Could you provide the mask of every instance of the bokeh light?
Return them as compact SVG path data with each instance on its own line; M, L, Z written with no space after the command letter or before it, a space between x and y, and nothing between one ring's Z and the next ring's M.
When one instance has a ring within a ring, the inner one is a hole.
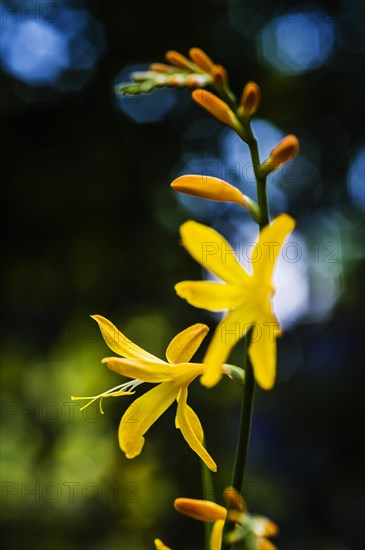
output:
M246 194L257 201L256 190L256 186L250 154L248 148L236 134L230 130L226 130L222 134L220 141L220 150L222 161L219 166L221 175L219 177L238 187ZM284 136L284 132L268 121L264 119L257 118L252 120L252 129L258 141L259 154L262 162L268 157L271 151ZM280 184L283 180L283 175L289 172L291 163L287 163L284 171L280 169L271 174L268 179L268 193L273 214L286 210L287 200L285 195L280 188Z
M350 164L347 175L347 184L348 192L353 203L356 207L362 210L365 210L365 146L362 146L356 153L353 158Z
M286 74L298 74L316 69L325 63L333 52L335 41L335 27L333 21L327 13L317 7L311 9L307 7L300 11L289 11L269 21L257 36L257 45L262 61L281 73Z
M93 72L95 64L104 49L104 33L101 26L87 11L81 2L72 4L60 1L56 3L44 2L4 2L0 3L1 18L0 22L1 40L0 62L3 69L8 73L27 85L34 86L40 86L45 85L57 87L58 81L66 76L69 81L69 88L78 89L89 79Z

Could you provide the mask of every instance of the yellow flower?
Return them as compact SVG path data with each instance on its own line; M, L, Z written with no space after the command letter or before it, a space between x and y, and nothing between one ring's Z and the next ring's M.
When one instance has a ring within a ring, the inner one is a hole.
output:
M128 458L134 458L141 453L144 443L144 435L148 430L176 399L177 403L176 426L181 432L187 443L212 471L218 470L216 464L203 446L204 433L199 418L191 407L187 404L188 386L197 376L202 375L205 367L202 363L188 363L200 346L209 329L205 324L194 324L176 335L170 343L166 351L167 362L147 352L132 342L124 335L107 319L98 315L93 316L98 323L104 339L109 348L124 358L110 357L103 359L109 369L134 380L123 384L96 396L90 397L72 397L72 399L91 399L87 406L96 400L106 397L123 395L132 393L135 387L145 382L158 384L133 402L124 414L121 420L118 434L120 447Z
M180 229L182 243L192 257L206 269L222 280L221 282L205 281L184 281L176 284L175 289L178 295L194 306L212 311L229 310L219 324L209 345L203 361L207 367L201 378L201 383L207 387L211 387L218 383L222 375L222 367L234 345L245 335L250 328L254 328L249 350L256 380L262 388L269 389L274 385L276 368L276 339L282 332L272 309L271 300L274 293L272 277L275 264L284 241L295 225L295 221L288 215L281 214L262 230L251 254L252 274L247 273L237 260L234 251L228 243L218 232L207 226L193 221L185 222Z

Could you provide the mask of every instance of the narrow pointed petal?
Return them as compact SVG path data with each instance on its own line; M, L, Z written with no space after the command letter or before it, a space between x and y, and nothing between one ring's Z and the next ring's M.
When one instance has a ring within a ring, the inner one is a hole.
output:
M257 311L247 301L244 305L228 313L224 319L219 324L209 345L203 361L206 368L200 382L207 387L211 387L217 384L220 380L223 374L222 366L226 362L231 350L246 333L247 331L257 318Z
M203 224L193 221L186 221L180 228L180 232L182 239L182 244L194 259L206 269L211 271L218 277L227 282L231 282L241 284L247 281L249 277L236 258L233 249L223 236L213 229Z
M210 544L210 550L221 550L222 541L224 524L226 522L222 519L220 519L215 522L213 526L211 535Z
M125 452L127 458L134 458L140 454L144 444L144 435L155 421L162 415L173 402L176 399L179 389L175 382L164 382L153 388L133 402L124 414L120 422L118 435L120 448Z
M128 359L112 357L102 359L102 363L106 364L109 369L121 375L134 379L138 379L146 382L157 383L172 380L173 376L172 367L165 363L161 364L160 363L143 361L140 359Z
M154 542L156 550L171 550L171 548L166 546L160 539L155 539Z
M184 438L188 444L205 463L208 468L212 471L217 471L217 466L202 444L203 431L199 419L193 410L187 406L187 386L181 388L178 398L178 404L176 418L176 427L180 429Z
M93 315L92 317L98 324L104 339L110 349L119 355L129 358L141 359L150 362L152 361L158 363L165 363L165 362L144 350L132 342L122 333L107 319L99 315Z
M170 364L184 363L188 363L200 346L210 328L206 325L201 323L197 323L178 333L171 341L166 351L166 355L167 359Z
M261 281L271 286L271 281L276 261L286 239L295 226L295 220L287 214L281 214L274 219L271 224L262 229L258 242L252 253L252 259L254 275Z
M252 341L249 347L249 354L253 367L255 379L262 388L268 390L272 388L275 382L276 370L276 337L278 333L278 329L274 318L268 318L266 321L264 317L259 325L261 330L260 335L256 340Z
M180 297L184 299L190 304L197 307L211 311L221 311L225 309L233 309L242 304L243 298L242 286L231 284L225 284L207 281L183 281L175 285L175 290Z

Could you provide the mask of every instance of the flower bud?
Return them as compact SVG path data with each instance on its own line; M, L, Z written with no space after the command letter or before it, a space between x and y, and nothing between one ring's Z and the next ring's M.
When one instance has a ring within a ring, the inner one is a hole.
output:
M174 180L171 184L171 187L176 191L203 198L223 202L235 202L245 207L246 205L243 195L240 190L225 181L215 177L200 175L183 175Z
M214 65L211 70L210 73L213 79L216 86L220 88L225 88L227 87L228 79L227 72L225 68L221 65Z
M183 55L178 52L173 50L169 50L165 55L166 60L170 63L176 67L190 71L196 72L196 66L187 58Z
M233 112L230 108L227 103L217 97L217 96L202 89L197 89L192 92L192 96L195 101L219 120L228 126L240 133L242 129L239 121Z
M232 380L237 383L241 385L243 385L245 381L245 371L239 367L232 365L228 364L224 364L222 368L223 368L224 373Z
M150 70L152 71L164 73L174 73L176 70L177 69L173 66L162 63L161 63L155 62L157 63L151 63L149 67Z
M202 198L222 202L233 202L247 209L256 221L259 219L259 207L251 198L244 194L238 189L227 182L216 177L200 175L185 175L177 178L171 183L171 187L176 191Z
M228 507L238 511L241 512L245 511L246 507L245 502L243 498L234 487L230 486L229 486L224 489L224 497L227 503Z
M253 116L256 112L258 108L260 102L261 96L261 91L258 85L254 82L248 82L244 88L242 94L240 103L242 115L249 118Z
M177 498L174 502L174 506L177 511L195 519L207 522L211 521L224 520L226 517L227 512L225 508L213 502L202 500L186 498Z
M213 62L205 52L199 48L191 48L189 52L189 54L191 58L195 63L198 67L204 71L209 73L214 65L214 63Z
M261 166L261 170L263 173L265 175L274 170L280 167L281 165L290 161L295 157L298 152L299 148L299 142L296 136L290 134L281 140L278 144L271 152L269 157Z

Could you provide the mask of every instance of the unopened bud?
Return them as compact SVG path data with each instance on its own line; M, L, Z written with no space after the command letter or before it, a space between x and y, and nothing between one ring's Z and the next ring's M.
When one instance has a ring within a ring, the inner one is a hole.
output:
M299 141L295 135L290 134L283 138L279 143L271 152L269 157L261 166L261 172L265 175L274 170L280 167L281 165L290 161L295 157L298 152L299 148Z
M233 112L230 108L227 103L217 97L217 96L202 89L197 89L192 92L192 96L195 101L219 120L239 133L243 130L239 121Z
M243 498L235 488L231 486L229 486L225 488L224 493L224 497L227 503L228 507L238 511L241 512L245 511L246 507L245 502Z
M189 54L191 58L199 68L206 72L210 72L214 64L213 62L205 52L199 48L191 48L189 52Z
M253 116L256 112L258 108L260 102L261 96L261 91L258 85L254 82L248 82L244 88L242 93L240 105L241 111L243 116L249 118Z
M164 73L174 73L176 70L174 66L169 65L162 63L156 63L158 62L150 64L149 69L152 71Z
M232 380L237 383L241 385L243 385L245 381L245 371L239 367L232 365L228 364L224 364L222 368L223 368L224 373Z
M170 63L176 67L190 71L195 72L196 72L196 67L194 63L193 63L187 58L183 55L178 52L173 50L169 50L165 55L166 60Z
M210 200L214 200L220 202L233 202L247 209L255 220L259 220L259 206L251 198L244 194L237 188L225 181L215 177L200 175L185 175L179 177L172 182L171 186L175 191Z
M227 513L227 509L213 502L195 499L183 498L177 498L174 502L174 506L177 511L195 519L206 522L221 520L225 520Z
M272 543L272 542L265 538L261 538L257 539L257 550L278 550L277 546Z
M210 73L216 86L220 88L225 88L227 87L228 79L227 72L225 68L221 65L214 65L211 70Z
M185 175L177 178L171 183L171 187L176 191L195 196L211 200L226 202L234 202L239 204L242 206L246 206L243 195L240 190L225 181L215 177L200 175Z

